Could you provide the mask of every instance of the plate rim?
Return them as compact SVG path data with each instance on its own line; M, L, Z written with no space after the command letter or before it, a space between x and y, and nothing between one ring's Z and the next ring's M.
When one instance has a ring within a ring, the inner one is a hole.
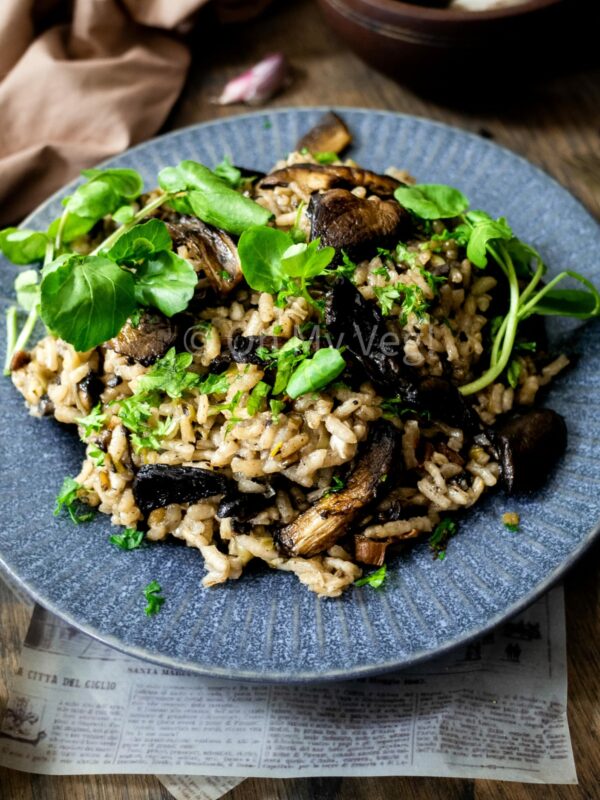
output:
M276 671L263 671L235 668L201 666L196 662L155 653L143 646L125 643L113 634L103 633L91 624L78 621L67 611L62 609L13 571L0 551L0 565L16 585L37 603L73 627L94 639L125 655L172 669L182 670L208 678L234 680L268 684L286 684L323 683L364 678L399 671L406 671L428 660L441 657L495 629L504 621L526 608L556 584L590 548L600 533L600 519L588 531L568 557L526 594L488 619L484 626L457 636L435 649L422 648L401 661L390 659L377 664L331 669L321 672L310 670L295 671L292 675ZM101 168L128 154L149 149L158 141L187 134L200 128L205 129L238 120L284 116L300 112L323 112L373 114L419 122L454 134L458 133L481 144L482 137L470 130L426 117L386 109L332 105L290 106L273 109L263 109L195 123L162 133L99 162L96 166ZM513 150L492 140L488 145L515 159L569 196L579 209L593 224L600 226L597 219L577 197L544 169ZM26 227L29 221L80 183L82 177L77 177L58 189L25 217L18 227Z

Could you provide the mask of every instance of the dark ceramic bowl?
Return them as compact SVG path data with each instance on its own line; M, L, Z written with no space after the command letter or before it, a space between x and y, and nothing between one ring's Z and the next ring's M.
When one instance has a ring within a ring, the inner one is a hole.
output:
M459 79L461 92L467 94L471 85L511 75L527 76L552 66L565 55L573 38L570 33L574 9L581 6L577 0L529 0L520 5L482 12L454 11L393 0L318 0L328 24L367 62L407 83L438 83L445 85Z

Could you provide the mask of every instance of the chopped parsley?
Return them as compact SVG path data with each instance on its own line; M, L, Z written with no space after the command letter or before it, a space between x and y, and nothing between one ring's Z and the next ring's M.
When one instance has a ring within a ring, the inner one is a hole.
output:
M342 250L342 263L335 268L334 272L338 275L345 277L350 280L353 280L357 268L357 264L353 261L350 258L344 250Z
M390 275L390 273L387 267L386 266L382 266L373 270L372 274L378 276L380 276L385 277L389 279Z
M83 487L76 481L72 478L66 477L56 498L56 504L54 510L54 516L58 516L64 508L73 522L76 524L89 521L95 516L95 509L88 506L79 499L79 492Z
M264 405L271 388L267 383L260 381L253 389L249 396L246 409L250 417L255 416L256 414Z
M313 152L313 156L318 163L326 165L331 164L338 160L338 154L332 151Z
M106 421L107 415L101 412L101 405L99 402L90 413L86 416L75 420L77 424L83 427L83 437L85 438L89 437L92 433L96 433L100 431Z
M311 346L310 340L302 340L297 337L292 337L280 349L270 350L265 347L259 347L256 352L259 358L271 365L276 366L276 375L273 390L274 396L284 392L295 369L298 365L309 357Z
M166 599L161 595L162 589L160 585L156 580L152 580L144 589L143 592L147 603L145 610L146 615L151 616L157 614L160 610Z
M444 560L446 555L446 547L449 540L457 533L458 527L457 523L447 516L438 523L429 539L429 546L434 554L434 557L440 560Z
M416 266L418 262L418 254L407 247L404 243L401 242L396 245L396 258L398 262L402 262L407 264L410 266Z
M515 346L517 350L525 351L536 352L537 348L537 342L533 341L523 341L521 342L517 342Z
M139 548L143 542L144 536L144 532L133 528L125 528L122 533L109 536L109 542L119 548L119 549L128 551Z
M162 358L158 360L150 370L138 380L136 394L141 392L146 393L156 391L161 391L173 399L181 397L185 392L197 387L201 381L200 375L188 370L193 360L192 354L187 352L177 353L173 346Z
M439 290L438 286L447 282L446 276L436 276L424 268L420 268L420 272L423 277L427 283L434 295L437 295Z
M276 423L278 422L280 413L284 410L285 404L282 400L272 399L269 402L269 406L272 416L273 422Z
M354 582L354 585L358 587L368 585L376 589L380 588L384 583L387 577L387 565L385 564L377 570L366 575Z
M334 476L329 487L325 491L322 496L325 497L338 493L344 489L346 485L346 482L338 476Z
M96 445L90 445L88 448L88 455L94 462L97 467L102 467L105 463L105 452Z
M137 453L144 449L158 450L162 445L163 440L174 431L175 423L173 419L171 417L158 421L154 427L140 427L137 432L133 432L131 436L131 441Z
M426 420L431 419L431 412L426 409L414 409L404 405L404 400L397 397L395 398L386 398L381 402L380 407L384 412L384 418L388 419L391 417L398 417L402 418L409 415L416 416Z
M381 287L374 287L374 292L379 302L382 311L385 316L391 314L394 303L401 300L400 322L404 325L407 321L408 317L413 314L419 319L424 319L427 315L428 303L424 296L422 289L417 285L398 282Z

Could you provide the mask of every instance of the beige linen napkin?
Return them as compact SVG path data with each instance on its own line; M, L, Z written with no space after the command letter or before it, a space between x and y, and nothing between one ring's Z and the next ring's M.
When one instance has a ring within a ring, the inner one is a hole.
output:
M14 0L0 0L0 226L15 222L82 169L157 133L183 87L190 59L189 50L177 34L189 28L195 12L209 0ZM247 0L222 0L222 17L238 19L263 9L266 3Z

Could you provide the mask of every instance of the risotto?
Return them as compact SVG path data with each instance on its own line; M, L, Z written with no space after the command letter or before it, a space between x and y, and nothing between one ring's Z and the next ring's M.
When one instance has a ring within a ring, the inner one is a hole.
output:
M205 587L240 578L251 560L293 574L316 594L335 598L357 581L381 583L389 554L427 536L434 554L442 558L457 515L499 484L511 493L539 486L566 446L566 426L559 414L536 407L545 388L570 362L564 354L548 351L542 315L556 313L556 281L543 282L544 264L536 251L516 238L506 222L472 210L458 189L419 183L398 168L377 175L338 155L351 138L340 118L330 115L267 175L235 167L226 159L214 171L188 161L160 172L158 189L146 195L129 170L89 171L86 183L67 200L63 216L49 232L2 232L1 249L18 264L44 260L43 270L27 270L16 289L30 290L29 318L21 335L9 343L11 378L33 415L76 426L86 450L80 473L67 480L58 502L79 522L96 509L125 530L111 539L125 549L174 537L199 550L205 564ZM598 293L581 275L569 274L581 283L579 317L598 314ZM49 332L28 351L24 345L38 310Z

